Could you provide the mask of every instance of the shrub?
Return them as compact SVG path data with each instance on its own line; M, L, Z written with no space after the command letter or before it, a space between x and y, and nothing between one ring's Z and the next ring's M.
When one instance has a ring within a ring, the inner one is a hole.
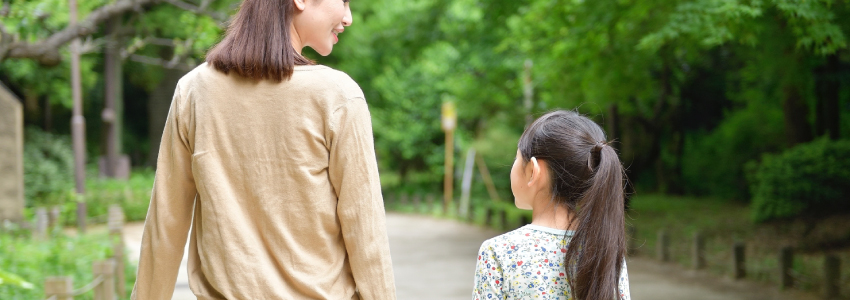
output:
M140 169L132 172L128 181L102 178L98 178L93 174L88 174L86 182L86 193L81 199L70 189L45 195L42 202L61 206L61 220L66 225L72 226L76 224L76 208L78 199L85 201L89 222L98 223L106 223L109 206L116 204L121 206L124 212L126 221L141 221L145 219L149 204L155 173L150 169Z
M753 218L756 222L803 217L817 217L850 211L850 149L850 141L831 141L824 138L813 142L797 146L777 155L764 155L760 164L750 163L749 167L753 170L750 180L753 197Z
M28 127L25 131L24 156L24 178L26 207L52 204L48 195L64 192L73 187L73 155L71 143L69 137L51 134L34 127Z
M13 274L18 278L31 284L33 287L23 287L19 285L11 284L0 285L0 298L5 300L44 299L44 282L47 276L69 276L73 278L74 287L78 288L94 279L92 272L92 263L112 256L113 249L110 237L106 233L77 236L67 236L58 231L54 231L48 240L41 241L24 238L18 238L0 233L0 264L0 269L6 274ZM125 286L129 292L135 280L135 265L125 260ZM94 298L91 291L73 299L85 300ZM122 299L129 295L122 295Z
M784 138L782 109L751 104L751 106L731 113L711 132L690 134L685 139L682 161L682 177L685 191L690 194L742 200L750 199L748 186L745 180L744 165L749 161L758 159L762 153L780 151L785 147Z

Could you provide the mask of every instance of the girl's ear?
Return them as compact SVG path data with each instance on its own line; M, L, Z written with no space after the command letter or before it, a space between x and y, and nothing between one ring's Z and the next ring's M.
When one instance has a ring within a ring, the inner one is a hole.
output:
M294 1L295 7L297 10L302 11L306 8L306 0L291 0Z
M531 176L529 180L528 185L529 187L532 186L535 181L541 177L540 175L541 169L539 164L536 158L532 157L530 160L532 164L531 165Z

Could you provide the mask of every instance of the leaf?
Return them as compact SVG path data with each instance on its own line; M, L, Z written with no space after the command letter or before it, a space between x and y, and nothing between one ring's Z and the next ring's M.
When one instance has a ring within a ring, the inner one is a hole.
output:
M11 285L20 287L26 289L33 289L34 285L24 280L24 279L17 275L3 271L4 270L0 269L0 285Z

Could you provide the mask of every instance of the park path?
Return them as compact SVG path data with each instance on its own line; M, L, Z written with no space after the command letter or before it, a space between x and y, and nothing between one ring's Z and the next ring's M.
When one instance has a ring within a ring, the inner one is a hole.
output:
M402 300L470 300L477 250L483 241L500 233L496 231L462 223L454 220L438 219L424 216L392 213L387 213L387 225L397 289L397 299ZM749 283L717 278L703 273L684 270L678 266L660 264L643 258L629 258L628 263L632 299L677 300L683 299L704 300L760 300L811 299L810 295L798 294L791 292L781 293L775 289ZM125 224L125 241L130 252L131 260L137 262L141 240L143 223ZM185 254L172 300L192 300L196 299L188 288Z

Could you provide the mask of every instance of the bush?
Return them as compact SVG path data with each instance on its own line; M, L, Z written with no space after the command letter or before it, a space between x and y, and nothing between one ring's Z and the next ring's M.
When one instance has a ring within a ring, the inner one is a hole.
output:
M779 151L785 147L783 127L783 117L781 108L751 104L751 106L731 113L711 132L691 134L686 137L682 160L682 174L685 191L689 194L746 201L750 199L749 188L745 180L744 165L749 161L758 159L762 153Z
M757 222L804 217L819 217L832 214L850 211L850 149L850 141L833 141L823 139L797 146L777 155L764 155L760 164L750 163L749 168L753 169L750 182L753 196L753 219Z
M93 280L92 267L93 262L111 257L113 249L110 238L106 233L85 235L75 237L67 236L56 230L48 240L40 241L0 234L0 265L0 269L6 274L13 274L32 285L31 288L13 284L0 285L0 299L8 300L27 299L44 299L44 282L47 276L69 276L73 278L74 287L78 288ZM125 282L126 290L130 291L135 280L135 265L125 260ZM93 293L89 292L73 299L93 299ZM130 295L122 295L122 299Z
M89 222L98 223L106 223L109 206L116 204L121 206L124 212L126 221L141 221L145 219L149 204L155 174L153 170L147 169L133 170L128 181L101 178L97 178L95 174L88 174L86 182L86 192L81 200L85 201ZM60 191L44 195L42 202L48 203L61 206L61 219L64 224L71 226L76 225L76 209L78 197L71 189Z
M24 179L26 206L28 207L55 204L48 195L65 192L73 187L73 153L70 139L66 136L54 135L29 126L25 131L24 156Z

